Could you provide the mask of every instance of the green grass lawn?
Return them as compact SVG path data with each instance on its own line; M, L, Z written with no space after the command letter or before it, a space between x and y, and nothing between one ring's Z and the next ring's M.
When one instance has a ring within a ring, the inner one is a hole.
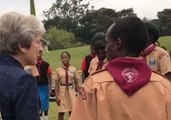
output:
M71 55L71 64L75 66L78 69L82 68L81 67L82 60L85 55L89 54L89 47L91 46L83 46L85 47L69 48L71 49L60 50L45 52L44 53L43 58L50 63L51 66L53 70L56 70L57 66L59 66L61 64L60 55L62 51L68 51ZM57 120L57 107L56 102L50 102L49 119L50 120ZM171 36L167 36L169 37L161 37L159 41L161 46L163 46L167 48L167 50L170 50L171 48ZM65 120L68 120L68 114L65 115Z
M75 66L78 69L82 68L81 67L82 60L85 55L89 54L90 50L90 47L88 46L82 46L84 47L71 48L67 49L59 50L44 52L43 57L43 58L49 62L51 67L52 67L53 70L57 70L55 69L61 64L60 55L63 51L68 51L71 55L71 62L70 60L71 65Z
M159 42L160 42L160 46L162 46L166 47L166 48L168 51L171 50L171 36L167 36L165 37L160 37Z
M49 115L49 120L57 120L58 117L57 106L56 102L50 102ZM67 112L64 117L64 120L68 120L68 116L69 117Z

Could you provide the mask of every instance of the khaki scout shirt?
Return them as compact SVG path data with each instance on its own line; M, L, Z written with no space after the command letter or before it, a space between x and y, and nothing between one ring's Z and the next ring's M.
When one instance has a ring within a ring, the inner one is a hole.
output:
M140 89L135 93L131 96L129 96L123 92L120 88L115 82L113 78L109 72L107 71L102 71L94 74L87 79L80 90L75 106L70 117L70 120L171 120L171 83L165 79L165 78L160 75L153 72L149 83Z
M95 73L98 66L99 62L97 55L96 57L91 60L88 72L89 72L90 75L94 73L94 71ZM103 63L104 61L104 63L102 67L102 69L105 69L108 62L107 63L107 59L104 59Z
M157 46L156 46L154 50L148 55L146 57L147 64L149 65L152 70L157 71L163 74L164 75L169 72L171 72L171 64L170 57L168 53L168 52L161 48Z
M64 66L59 66L61 67L58 67L56 71L56 75L55 79L58 80L60 80L58 81L62 84L67 84L66 81L66 69L65 71ZM75 81L73 80L79 80L80 76L79 78L79 74L77 70L74 66L69 66L68 70L68 74L69 80L68 78L68 83L71 84Z

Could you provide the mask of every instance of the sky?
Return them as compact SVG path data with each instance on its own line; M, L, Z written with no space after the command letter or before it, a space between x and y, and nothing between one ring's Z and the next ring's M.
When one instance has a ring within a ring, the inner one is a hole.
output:
M142 18L145 17L149 19L156 19L157 17L157 12L167 8L171 8L171 0L91 0L90 3L90 4L94 6L95 9L98 9L103 7L107 8L111 8L117 11L124 10L122 9L132 8L134 9L134 13L136 13L138 17ZM30 10L29 1L31 0L1 0L0 5L0 15L10 11L16 11L25 14L29 15L30 14ZM42 12L48 10L56 0L35 0L36 14L37 17L42 20L43 19Z

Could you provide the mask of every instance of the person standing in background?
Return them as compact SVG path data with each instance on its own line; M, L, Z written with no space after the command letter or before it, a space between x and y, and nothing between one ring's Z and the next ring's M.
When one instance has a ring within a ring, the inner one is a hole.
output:
M39 52L42 48L41 41L43 33L44 35L45 30L42 22L35 17L31 15L27 16L16 12L9 12L0 17L0 84L0 109L2 116L2 120L40 120L39 113L39 97L37 87L36 79L30 74L23 69L27 65L35 65L38 58Z
M96 57L93 58L90 63L89 69L88 71L90 75L99 70L101 70L105 68L108 62L107 63L106 55L105 46L106 48L105 33L101 32L97 32L99 33L96 33L93 37L91 41L91 44L94 48L94 52L95 50Z
M91 53L83 58L82 65L81 64L82 76L82 82L83 84L85 80L89 75L88 71L90 64L91 60L95 57L95 53L94 48L91 44L90 46L90 49Z
M51 94L52 86L52 76L51 78L52 71L50 67L49 63L44 60L43 61L42 55L43 51L41 50L39 53L39 55L38 60L36 65L38 70L39 74L40 75L36 76L38 84L38 89L41 103L40 108L40 119L43 120L43 112L44 114L44 120L48 120L48 116L49 104L49 95Z
M158 42L159 36L160 36L159 34L159 30L156 25L155 25L151 23L147 22L148 23L145 23L147 27L148 31L148 41L146 47L146 48L141 54L141 56L147 63L152 70L159 72L166 76L170 81L171 79L171 64L170 57L168 52L162 48L156 45L155 43Z
M79 87L78 81L79 79L79 75L75 67L70 65L70 61L71 57L69 53L67 52L63 52L62 51L61 56L62 65L57 68L56 72L56 76L55 80L56 82L55 86L56 100L58 107L58 120L64 120L64 113L67 112L69 113L69 115L71 114L72 110L73 107L76 99L76 92L78 91Z

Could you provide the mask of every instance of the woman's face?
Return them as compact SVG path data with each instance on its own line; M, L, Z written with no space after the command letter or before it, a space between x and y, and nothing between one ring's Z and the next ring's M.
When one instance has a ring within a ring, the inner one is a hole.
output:
M26 49L26 54L25 52L26 57L25 58L26 64L33 65L35 65L37 62L39 55L40 51L44 50L43 49L41 42L41 40L42 36L38 35L34 38L33 39L31 45L29 49Z
M70 58L68 54L67 53L63 53L61 56L61 60L64 65L68 65L69 64Z

